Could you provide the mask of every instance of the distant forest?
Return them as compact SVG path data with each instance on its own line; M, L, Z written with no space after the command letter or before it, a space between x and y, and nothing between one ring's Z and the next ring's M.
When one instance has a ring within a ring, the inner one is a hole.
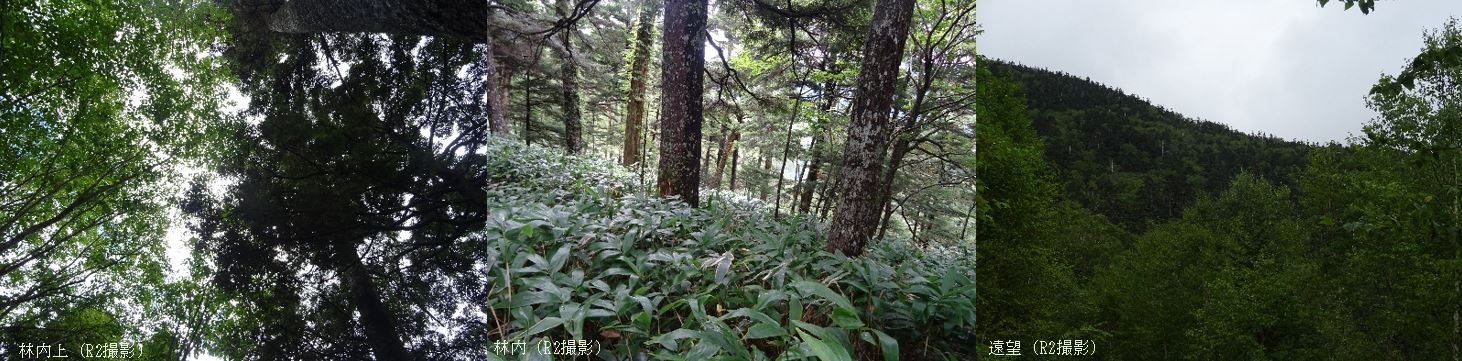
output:
M984 58L978 58L977 133L978 340L986 356L994 340L1023 340L1028 355L1034 339L1094 339L1097 359L1456 360L1459 354L1462 270L1462 120L1461 63L1445 53L1462 47L1456 20L1426 35L1424 50L1398 74L1379 78L1366 104L1380 114L1347 144L1311 144L1240 132L1220 124L1192 119L1117 89L1064 73Z
M1141 98L1084 78L992 59L988 64L994 76L1020 83L1036 133L1045 140L1047 159L1056 166L1056 171L1074 200L1124 226L1140 230L1146 220L1163 220L1177 217L1200 194L1221 192L1241 170L1293 189L1292 174L1302 168L1307 152L1315 146L1281 139L1266 134L1246 134L1219 123L1192 119Z

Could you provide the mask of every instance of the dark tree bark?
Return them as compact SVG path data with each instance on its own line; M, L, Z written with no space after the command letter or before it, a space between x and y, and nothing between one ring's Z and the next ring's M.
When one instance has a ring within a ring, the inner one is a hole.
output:
M735 148L733 147L731 159L731 168L728 189L734 192L736 190L737 182L737 172L739 160L739 148Z
M532 113L533 109L532 102L532 92L533 68L525 68L524 74L526 78L523 84L524 101L525 105L524 114L524 127L522 135L525 145L531 145L532 121Z
M352 246L346 245L337 253L339 272L345 278L355 305L360 315L360 322L371 345L376 360L408 360L413 359L396 331L395 318L383 301L372 280L368 271Z
M655 0L647 0L640 10L636 26L633 53L631 63L630 86L628 92L628 103L626 107L626 118L624 134L625 138L622 155L621 164L629 166L640 162L640 151L642 139L640 135L645 116L645 95L650 57L650 50L653 40L653 21L659 10L659 3Z
M853 102L847 140L845 146L840 196L830 229L827 249L851 256L861 255L866 242L874 235L879 217L879 192L882 187L881 174L884 153L887 146L888 129L894 91L897 84L899 63L905 46L915 0L877 0L868 39L864 47L862 71L859 77Z
M730 130L726 127L723 127L723 133L728 133L721 142L716 165L716 169L709 185L711 188L719 190L726 165L728 159L728 155L734 153L735 142L738 140L740 135L738 130ZM734 165L733 167L733 175L734 173Z
M508 121L505 117L506 111L506 93L507 87L503 83L503 78L510 78L510 73L502 71L495 61L492 41L490 39L483 42L485 46L484 54L485 70L485 82L487 82L485 98L488 108L489 129L493 134L501 136L508 134Z
M703 110L702 102L704 62L704 40L707 17L707 0L670 0L665 3L663 32L662 89L663 109L660 115L660 157L657 183L659 195L665 197L677 197L693 207L698 206L700 141L702 132Z
M558 51L561 69L562 100L564 129L564 145L567 152L571 154L579 154L582 150L582 127L577 86L578 67L573 58L573 50L571 46L572 34L576 32L576 27L571 23L566 28L559 31L557 35L562 46ZM560 18L569 19L573 8L569 0L557 0L556 8Z

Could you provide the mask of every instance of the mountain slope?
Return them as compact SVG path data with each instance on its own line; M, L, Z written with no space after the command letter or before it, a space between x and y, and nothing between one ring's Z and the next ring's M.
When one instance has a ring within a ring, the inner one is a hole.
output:
M1148 222L1175 218L1201 194L1217 194L1242 170L1293 189L1292 174L1302 167L1311 145L1279 139L1271 136L1246 134L1217 123L1195 120L1110 87L1067 74L991 59L987 63L995 77L1013 81L1021 85L1037 134L1046 141L1045 156L1056 168L1071 197L1085 206L1134 231L1145 227Z

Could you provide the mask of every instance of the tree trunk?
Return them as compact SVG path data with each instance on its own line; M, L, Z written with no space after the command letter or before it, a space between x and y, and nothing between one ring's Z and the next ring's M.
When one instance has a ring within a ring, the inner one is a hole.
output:
M819 187L818 195L815 206L818 210L818 219L827 219L827 217L830 201L829 193L834 187L830 186L830 182L823 182Z
M485 1L467 0L421 0L417 1L383 0L292 0L281 2L259 2L277 5L265 14L267 25L270 30L287 33L351 32L453 37L477 40L485 40L489 10L489 3Z
M516 76L516 69L505 64L498 63L497 65L497 79L499 79L499 85L497 85L497 96L496 103L504 106L500 109L503 110L503 118L501 118L501 134L505 134L509 133L513 126L513 121L506 115L512 113L513 86L513 76Z
M961 223L960 231L958 239L962 241L966 240L967 231L969 227L970 221L974 216L976 205L977 199L971 198L970 202L970 207L964 216Z
M758 188L759 194L758 198L763 201L767 200L770 188L768 185L769 179L762 179ZM762 169L767 178L769 178L772 172L771 167L771 160L763 154L759 157L762 164Z
M715 151L719 150L721 141L725 136L723 135L712 135L708 137L708 144L714 144L717 146L705 146L705 155L702 161L701 167L702 171L702 186L706 186L710 184L712 159L716 159L716 155Z
M707 18L707 0L668 0L665 4L665 12L663 29L662 94L664 108L660 115L661 124L659 169L657 182L659 195L665 197L677 197L693 207L698 206L700 141L702 132L703 110L702 102L704 62L704 41Z
M524 73L526 78L523 85L524 99L525 105L523 138L526 145L531 145L532 119L532 89L533 69L530 67L526 67ZM535 58L536 61L536 53Z
M501 86L501 74L495 61L492 41L489 39L483 42L485 47L483 56L484 60L484 76L485 100L488 115L489 129L492 134L503 136L507 134L508 125L504 117L506 110L503 93L505 88Z
M821 161L817 149L822 145L822 137L820 133L814 137L810 146L812 154L804 172L803 182L800 186L796 208L798 214L807 214L810 210L814 194L817 187L817 183Z
M884 237L890 222L893 212L893 208L891 202L894 189L894 180L905 156L911 151L911 142L906 140L897 140L891 154L883 173L881 182L883 186L878 197L878 203L883 211L879 223L878 237Z
M723 127L723 133L728 134L721 142L716 165L716 170L711 180L710 187L719 191L727 160L729 155L734 152L733 148L740 135L738 130L730 130L726 127ZM733 175L734 173L734 165L733 167Z
M373 282L368 271L352 246L345 246L337 253L339 273L350 290L353 302L359 314L359 321L371 346L373 354L377 360L408 360L412 359L396 329L394 317L382 299Z
M728 189L733 192L736 190L737 182L737 172L739 160L739 148L732 147L731 168ZM738 135L739 138L739 132Z
M785 135L786 137L782 151L779 169L776 175L776 184L774 190L774 206L772 210L773 219L779 219L781 206L781 197L783 190L784 175L789 156L790 146L792 142L792 136L793 126L796 121L797 115L800 111L801 101L801 97L799 93L794 103L793 112L788 122Z
M562 106L564 129L564 142L565 150L570 154L579 154L583 148L582 139L582 126L577 87L578 68L573 58L573 50L571 46L571 38L577 27L570 23L566 28L562 29L556 34L562 47L557 51L560 59L560 73L562 89ZM557 15L562 19L568 20L573 9L571 2L567 0L556 0L556 7Z
M869 36L864 48L862 72L859 77L851 112L851 118L844 153L844 165L842 173L840 197L830 230L827 248L850 256L861 256L865 243L874 235L879 217L878 191L884 186L880 178L894 91L897 84L899 63L904 49L915 0L877 0Z
M824 81L822 89L824 101L821 107L820 126L814 133L811 149L811 154L806 176L806 182L799 196L797 211L801 214L806 214L810 211L815 190L818 186L818 179L823 158L822 148L826 148L826 144L821 144L825 142L829 125L825 115L829 113L836 101L836 92L831 91L835 84L832 80Z
M634 39L628 95L628 102L626 108L625 138L622 155L621 164L628 166L638 163L641 144L640 129L643 125L645 113L645 94L650 58L650 50L653 40L653 21L659 9L659 1L647 0L641 7L636 25Z

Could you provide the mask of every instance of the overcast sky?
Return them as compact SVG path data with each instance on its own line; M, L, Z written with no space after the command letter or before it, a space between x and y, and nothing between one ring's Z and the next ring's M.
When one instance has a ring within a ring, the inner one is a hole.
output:
M1449 17L1462 16L1462 0L1379 1L1375 10L1365 16L1356 9L1345 11L1337 1L1322 9L1312 0L1173 1L1169 0L984 0L977 17L985 33L978 39L978 50L982 55L1065 72L1113 86L1188 116L1223 123L1246 133L1263 132L1289 139L1325 142L1359 134L1362 125L1376 115L1365 106L1365 95L1382 73L1394 74L1421 50L1424 31L1441 27Z

